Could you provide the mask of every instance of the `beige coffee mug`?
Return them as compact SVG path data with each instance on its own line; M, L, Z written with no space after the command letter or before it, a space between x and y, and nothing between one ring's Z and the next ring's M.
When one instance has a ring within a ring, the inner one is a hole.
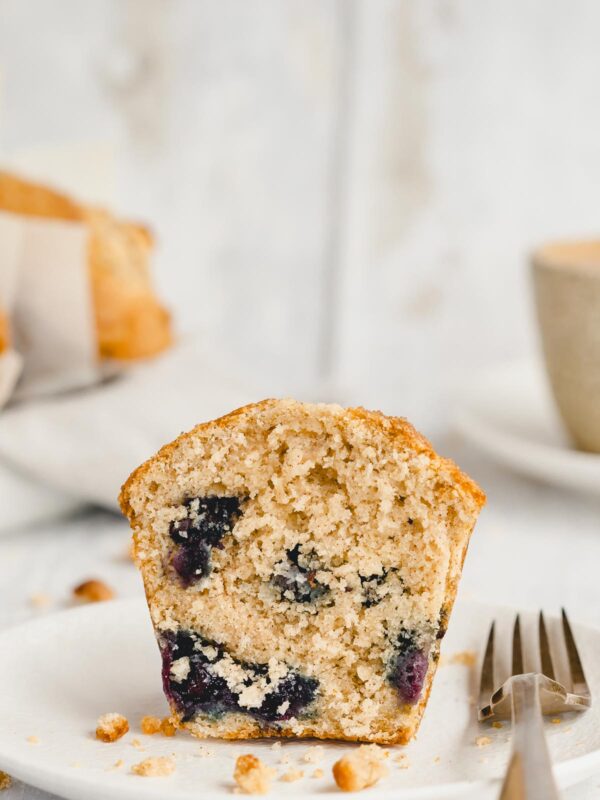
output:
M547 371L555 398L563 420L576 445L584 450L600 453L600 241L586 241L558 242L539 247L532 255L532 266L537 310Z

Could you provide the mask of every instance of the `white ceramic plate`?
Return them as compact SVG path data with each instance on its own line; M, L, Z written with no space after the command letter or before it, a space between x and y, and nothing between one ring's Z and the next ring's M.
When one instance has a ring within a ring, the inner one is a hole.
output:
M170 800L231 797L234 762L240 753L253 752L278 768L280 774L293 767L304 768L307 777L294 783L274 783L274 796L311 797L336 791L331 776L331 764L352 746L347 744L324 744L323 779L309 777L316 765L304 763L302 757L314 742L284 742L279 755L268 741L201 743L182 733L173 738L143 736L138 725L142 714L165 714L167 709L161 692L159 659L144 602L136 600L109 602L54 614L5 631L0 636L0 767L25 782L74 800L166 798ZM390 776L368 793L373 800L420 798L463 798L473 792L480 798L493 788L488 781L501 775L508 753L508 725L500 729L477 725L470 699L474 696L475 670L464 665L441 665L417 741L405 748L391 748ZM600 770L600 704L589 711L547 726L557 777L563 788ZM444 647L445 658L456 651L479 648L491 617L505 615L508 611L467 603L457 606ZM130 733L117 742L106 745L92 737L97 717L109 711L119 711L130 719ZM591 685L597 688L600 677L600 630L575 628ZM177 769L170 777L143 778L130 773L131 765L149 756L175 754ZM403 770L392 759L404 751L411 766ZM493 739L487 747L476 747L475 738L484 735ZM282 753L290 759L287 765L279 764ZM112 767L119 758L125 762L123 768ZM134 745L137 738L144 750ZM37 744L27 740L37 736Z
M467 439L482 450L505 465L525 474L552 484L600 495L600 456L576 450L568 439L554 406L541 364L517 362L492 369L479 376L463 397L457 417L458 427Z

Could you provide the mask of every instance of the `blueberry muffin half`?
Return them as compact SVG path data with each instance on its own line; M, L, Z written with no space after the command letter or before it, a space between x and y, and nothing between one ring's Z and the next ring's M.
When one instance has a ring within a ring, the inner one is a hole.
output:
M406 743L415 733L426 704L470 536L485 497L481 490L451 462L438 456L408 422L372 411L267 399L185 433L134 472L124 486L119 501L134 530L136 560L140 568L162 658L164 689L178 724L200 737L310 736L384 743Z

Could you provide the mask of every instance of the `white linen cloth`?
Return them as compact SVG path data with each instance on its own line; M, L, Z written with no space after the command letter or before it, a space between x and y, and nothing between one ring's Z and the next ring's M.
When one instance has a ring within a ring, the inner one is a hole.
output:
M93 387L6 407L0 415L0 530L8 531L44 516L64 512L85 503L93 503L112 510L118 510L117 499L121 485L133 469L156 452L158 448L197 423L217 417L239 406L269 394L252 386L250 381L220 359L209 353L196 341L190 340L179 345L161 358L133 367L130 372Z

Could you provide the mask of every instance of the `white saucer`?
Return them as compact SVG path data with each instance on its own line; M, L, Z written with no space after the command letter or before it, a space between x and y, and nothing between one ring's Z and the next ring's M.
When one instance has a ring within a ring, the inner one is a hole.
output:
M492 369L479 376L462 399L456 421L461 432L473 444L505 465L531 477L559 486L600 495L600 456L576 450L568 439L554 406L541 364L517 362Z
M307 797L336 791L331 776L331 764L353 745L324 744L323 778L309 777L316 765L303 762L302 756L314 742L284 742L279 755L268 741L201 743L182 733L173 738L143 736L138 725L142 714L164 715L167 711L160 687L160 662L144 602L136 600L109 602L54 614L5 631L0 636L0 768L32 785L74 800L165 798L169 800L230 797L235 757L251 751L278 768L280 774L294 767L305 770L306 777L294 783L274 783L274 796ZM417 741L405 748L391 748L389 777L368 793L373 800L406 800L410 798L460 798L475 790L478 797L494 788L489 781L500 776L508 755L508 725L501 729L477 725L470 699L474 695L475 670L461 664L441 666ZM600 703L583 714L565 716L562 723L546 725L558 779L564 788L600 770ZM443 650L446 658L453 652L479 648L491 617L507 615L507 610L467 603L457 605ZM600 685L600 631L578 627L576 633L592 689ZM110 711L124 713L130 721L130 733L115 743L104 744L93 737L97 716ZM131 765L149 756L174 754L177 766L170 777L144 778L130 773ZM411 766L403 770L392 760L399 752L405 752ZM487 747L476 747L475 739L484 735L493 740ZM290 757L287 765L278 763L282 753ZM139 738L143 751L131 744ZM121 758L125 766L112 767ZM27 740L37 736L37 744Z

